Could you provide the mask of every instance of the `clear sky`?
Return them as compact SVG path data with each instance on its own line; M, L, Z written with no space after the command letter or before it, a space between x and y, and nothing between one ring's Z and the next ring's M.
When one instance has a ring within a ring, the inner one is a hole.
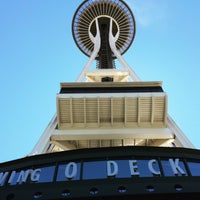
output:
M0 113L0 123L1 127L0 132L0 162L16 159L26 156L33 148L56 111L56 95L59 91L60 86L60 82L74 82L88 59L85 55L82 54L76 46L73 40L71 30L71 22L76 9L83 0L0 0ZM197 148L200 148L199 114L200 110L200 82L199 84L200 67L200 0L126 0L133 12L135 16L137 27L136 36L132 45L124 57L143 81L163 81L163 88L168 94L168 99L169 103L168 110L169 113L187 136Z

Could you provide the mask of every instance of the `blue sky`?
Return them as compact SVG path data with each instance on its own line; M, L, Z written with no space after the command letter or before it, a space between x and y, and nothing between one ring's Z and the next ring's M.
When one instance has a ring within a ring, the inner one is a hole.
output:
M82 54L76 46L73 40L71 30L71 22L76 9L83 0L0 0L0 96L0 119L1 129L0 162L16 159L26 156L33 148L56 111L56 95L59 91L59 87L60 82L74 82L88 59L85 55ZM135 40L130 48L124 56L129 64L143 81L163 81L163 88L168 94L168 99L169 103L168 110L169 113L187 136L197 148L200 148L199 114L200 110L200 85L199 81L200 63L200 0L126 0L135 15L137 28Z

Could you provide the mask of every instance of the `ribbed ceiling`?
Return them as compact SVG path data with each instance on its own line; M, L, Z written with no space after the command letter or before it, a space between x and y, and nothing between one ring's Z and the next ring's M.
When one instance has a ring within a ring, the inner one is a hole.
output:
M166 126L166 95L160 95L156 96L150 94L142 97L140 96L131 97L113 98L114 97L106 98L101 97L93 98L57 98L57 105L58 127L59 129L80 128L86 127L90 128L107 127L132 127L142 128L151 127L162 128Z
M117 34L116 33L118 29L120 31L120 35L115 45L122 55L127 50L132 43L135 35L135 22L134 17L129 7L123 1L119 0L87 0L82 3L77 10L74 16L72 26L72 30L74 39L77 45L83 53L90 57L94 46L91 40L90 40L88 32L92 32L95 37L96 29L94 21L97 17L99 24L108 23L112 17L113 21L114 19L113 34Z

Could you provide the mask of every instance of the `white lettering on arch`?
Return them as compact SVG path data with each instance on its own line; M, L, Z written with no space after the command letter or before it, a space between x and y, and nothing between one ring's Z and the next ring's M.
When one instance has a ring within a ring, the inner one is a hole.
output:
M68 179L72 179L76 177L77 173L77 164L75 162L72 162L68 163L65 169L65 177Z
M107 176L110 177L115 177L118 173L118 166L116 162L114 161L107 161Z
M8 172L3 172L5 173L1 172L0 175L0 186L3 186L4 185L8 175Z
M137 160L129 160L129 164L130 170L132 176L139 176L140 174L138 170Z
M157 162L154 158L152 161L151 159L148 163L148 167L151 173L156 176L160 176L161 174L160 170L156 170L153 165L157 163Z
M179 159L178 158L174 160L176 161L172 160L174 159L169 159L169 162L171 166L172 170L174 174L174 175L178 175L179 173L183 176L186 175L185 171L180 167L179 163Z

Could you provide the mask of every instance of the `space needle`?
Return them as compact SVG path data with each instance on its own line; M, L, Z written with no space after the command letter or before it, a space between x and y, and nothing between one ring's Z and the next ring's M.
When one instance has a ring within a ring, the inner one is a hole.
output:
M118 60L123 68L130 73L131 79L137 82L139 79L132 69L123 58L122 56L128 49L131 45L134 39L135 35L136 26L135 25L135 20L132 12L126 3L122 1L115 1L111 0L107 1L101 0L103 1L84 1L79 7L76 11L73 19L72 26L72 30L74 39L77 45L82 52L90 58L87 63L84 67L77 81L83 81L86 73L91 66L94 60L98 61L97 62L97 69L115 69L115 59L119 59Z
M126 61L123 56L134 41L136 30L135 18L129 6L122 0L84 0L75 12L72 23L72 30L74 41L83 54L89 58L75 82L60 82L60 90L56 95L56 112L31 152L24 158L0 164L0 200L19 200L23 199L30 200L55 200L68 199L72 200L87 199L105 200L120 199L135 200L152 199L162 200L175 199L185 200L191 198L195 200L200 198L199 186L200 182L200 154L168 113L168 95L163 89L161 81L142 81ZM117 67L116 62L120 64L122 68ZM94 68L93 62L96 62L96 68Z

